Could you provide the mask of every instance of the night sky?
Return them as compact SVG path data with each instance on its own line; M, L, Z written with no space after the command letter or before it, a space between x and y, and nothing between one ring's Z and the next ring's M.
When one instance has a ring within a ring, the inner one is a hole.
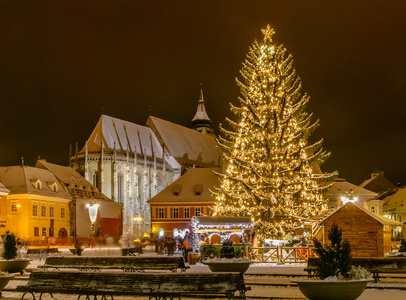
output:
M207 111L218 134L218 124L224 122L226 116L233 117L229 109L229 101L238 105L239 90L235 82L249 47L255 39L262 40L261 28L269 24L275 29L274 41L282 43L293 56L295 68L303 83L303 92L307 92L311 98L308 109L321 124L312 137L313 141L324 137L324 148L333 155L322 167L323 171L339 171L341 177L357 185L369 177L371 172L383 171L394 184L406 181L406 1L325 1L256 1L191 0L187 1L34 1L0 0L0 166L20 164L23 156L26 165L33 165L39 156L50 162L64 165L68 163L69 145L78 142L81 149L91 133L102 113L143 125L151 115L189 127L195 112L202 82Z

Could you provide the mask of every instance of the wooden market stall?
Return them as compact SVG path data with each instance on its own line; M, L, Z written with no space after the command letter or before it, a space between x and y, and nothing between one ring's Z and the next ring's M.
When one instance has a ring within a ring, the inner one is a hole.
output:
M195 240L199 242L194 243L194 249L197 251L199 247L201 252L207 252L209 248L211 252L219 252L223 241L227 239L232 240L237 251L245 250L246 245L249 245L250 237L251 233L254 229L254 225L250 218L246 217L223 217L201 216L194 216L191 221Z
M401 223L370 212L363 208L351 203L346 204L335 210L322 219L314 223L312 229L312 235L324 243L328 241L328 233L333 223L336 223L341 230L343 239L347 239L350 244L353 257L383 257L385 253L390 252L391 242L391 233L392 227L396 227L401 225Z

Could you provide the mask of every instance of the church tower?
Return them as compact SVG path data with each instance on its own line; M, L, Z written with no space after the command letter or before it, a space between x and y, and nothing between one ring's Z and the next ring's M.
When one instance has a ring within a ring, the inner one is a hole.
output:
M212 128L211 126L212 122L208 116L206 110L204 102L203 94L203 90L201 89L200 97L198 102L197 111L192 121L194 129L199 132L210 134L212 133Z

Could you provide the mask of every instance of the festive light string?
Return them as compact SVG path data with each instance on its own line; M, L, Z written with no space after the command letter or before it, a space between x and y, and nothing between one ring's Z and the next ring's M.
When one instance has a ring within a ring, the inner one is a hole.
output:
M336 173L314 174L312 167L325 161L329 155L321 149L322 140L309 146L307 140L310 135L318 125L318 121L311 123L311 116L304 111L310 97L301 94L301 82L293 68L293 60L291 55L286 55L286 48L271 41L275 30L269 27L263 30L264 38L261 46L257 41L252 45L240 73L244 79L244 83L236 79L241 91L240 107L231 105L230 110L240 119L236 121L226 119L235 131L226 130L220 125L221 133L225 135L217 139L224 152L224 158L227 163L225 174L218 174L221 184L215 191L216 201L213 214L221 216L247 216L252 218L261 239L268 238L283 237L286 232L301 226L303 222L325 210L327 206L322 194L331 186Z

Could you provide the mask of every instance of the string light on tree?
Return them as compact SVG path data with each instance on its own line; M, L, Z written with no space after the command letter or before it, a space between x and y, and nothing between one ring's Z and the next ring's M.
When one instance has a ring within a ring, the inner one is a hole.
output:
M292 55L287 55L284 46L274 43L272 39L275 31L269 26L262 30L264 37L261 44L255 41L248 52L246 60L240 72L244 82L236 80L241 91L240 106L230 104L232 112L237 116L237 120L226 119L233 130L228 130L220 125L221 135L217 140L223 150L226 167L224 174L218 174L221 184L215 191L216 201L213 214L219 216L238 216L251 217L254 222L256 231L260 239L271 238L281 238L288 232L301 226L304 222L327 208L323 195L331 186L337 172L320 174L314 172L315 168L324 163L329 156L322 148L322 140L312 144L308 144L308 138L320 123L311 121L312 115L304 111L310 98L305 94L301 94L301 81L293 67Z

